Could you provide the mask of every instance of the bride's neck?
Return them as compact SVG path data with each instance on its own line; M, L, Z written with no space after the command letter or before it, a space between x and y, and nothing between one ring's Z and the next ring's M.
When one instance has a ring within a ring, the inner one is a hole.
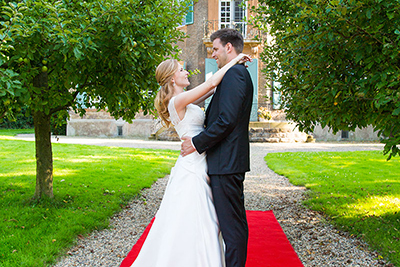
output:
M176 96L181 93L184 92L184 88L179 87L175 87L174 91L174 95L172 96Z

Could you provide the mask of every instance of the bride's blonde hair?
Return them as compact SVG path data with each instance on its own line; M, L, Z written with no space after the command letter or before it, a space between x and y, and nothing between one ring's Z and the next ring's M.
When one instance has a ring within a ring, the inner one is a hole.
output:
M174 90L170 82L172 77L176 72L179 66L178 60L174 59L169 59L160 63L156 69L155 77L157 81L161 87L156 96L155 101L155 105L158 114L161 118L164 124L169 127L171 123L170 119L170 115L168 111L168 104L174 93Z

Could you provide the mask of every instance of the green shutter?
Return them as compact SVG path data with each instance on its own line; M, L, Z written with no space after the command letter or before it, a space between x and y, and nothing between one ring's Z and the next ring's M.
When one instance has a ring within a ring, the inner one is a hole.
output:
M218 71L218 67L215 59L210 58L206 58L205 61L205 80L206 80L210 77L216 72ZM205 108L207 108L209 104L210 100L211 102L211 97L209 97L209 98L205 100Z
M193 24L194 22L193 4L193 1L191 1L191 2L188 9L188 15L187 13L185 23L186 25L190 24Z
M247 68L250 74L253 84L254 93L253 94L253 101L251 113L250 117L250 121L257 121L258 99L258 60L254 58L252 62L247 62L248 68ZM214 74L218 69L217 63L214 59L206 58L205 63L205 80ZM211 99L212 98L209 98L205 100L205 107L206 109L208 105Z
M249 71L253 84L253 90L254 88L253 96L252 111L251 109L250 121L256 121L258 120L258 116L257 112L258 108L258 59L253 59L253 61L251 62L246 62L247 67L248 66L247 70Z

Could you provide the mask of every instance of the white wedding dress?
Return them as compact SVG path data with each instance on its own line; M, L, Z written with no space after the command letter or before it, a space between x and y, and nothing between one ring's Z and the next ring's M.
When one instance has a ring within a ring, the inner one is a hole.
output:
M211 189L208 183L206 155L195 152L185 157L180 156L172 169L163 198L153 224L137 258L131 266L136 267L224 267L224 262L217 218L213 203ZM171 121L180 137L185 136L194 136L203 130L205 116L203 111L198 106L191 104L187 106L184 118L180 120L175 109L174 101L175 97L170 100L168 108Z

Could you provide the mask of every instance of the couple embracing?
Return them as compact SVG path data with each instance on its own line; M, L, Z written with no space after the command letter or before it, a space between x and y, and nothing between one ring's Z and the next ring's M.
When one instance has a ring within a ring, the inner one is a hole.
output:
M248 234L248 229L244 204L243 185L245 174L249 169L249 142L248 129L253 93L253 85L248 71L243 63L252 59L241 53L243 49L243 37L238 31L231 29L222 29L212 34L211 39L213 43L213 57L217 62L219 70L209 79L202 84L188 91L183 91L189 84L187 71L175 60L166 60L157 67L156 78L161 87L155 101L156 108L161 119L168 125L172 124L182 140L181 154L172 170L163 198L153 224L140 252L132 267L244 267L246 261ZM213 95L205 114L196 104Z

